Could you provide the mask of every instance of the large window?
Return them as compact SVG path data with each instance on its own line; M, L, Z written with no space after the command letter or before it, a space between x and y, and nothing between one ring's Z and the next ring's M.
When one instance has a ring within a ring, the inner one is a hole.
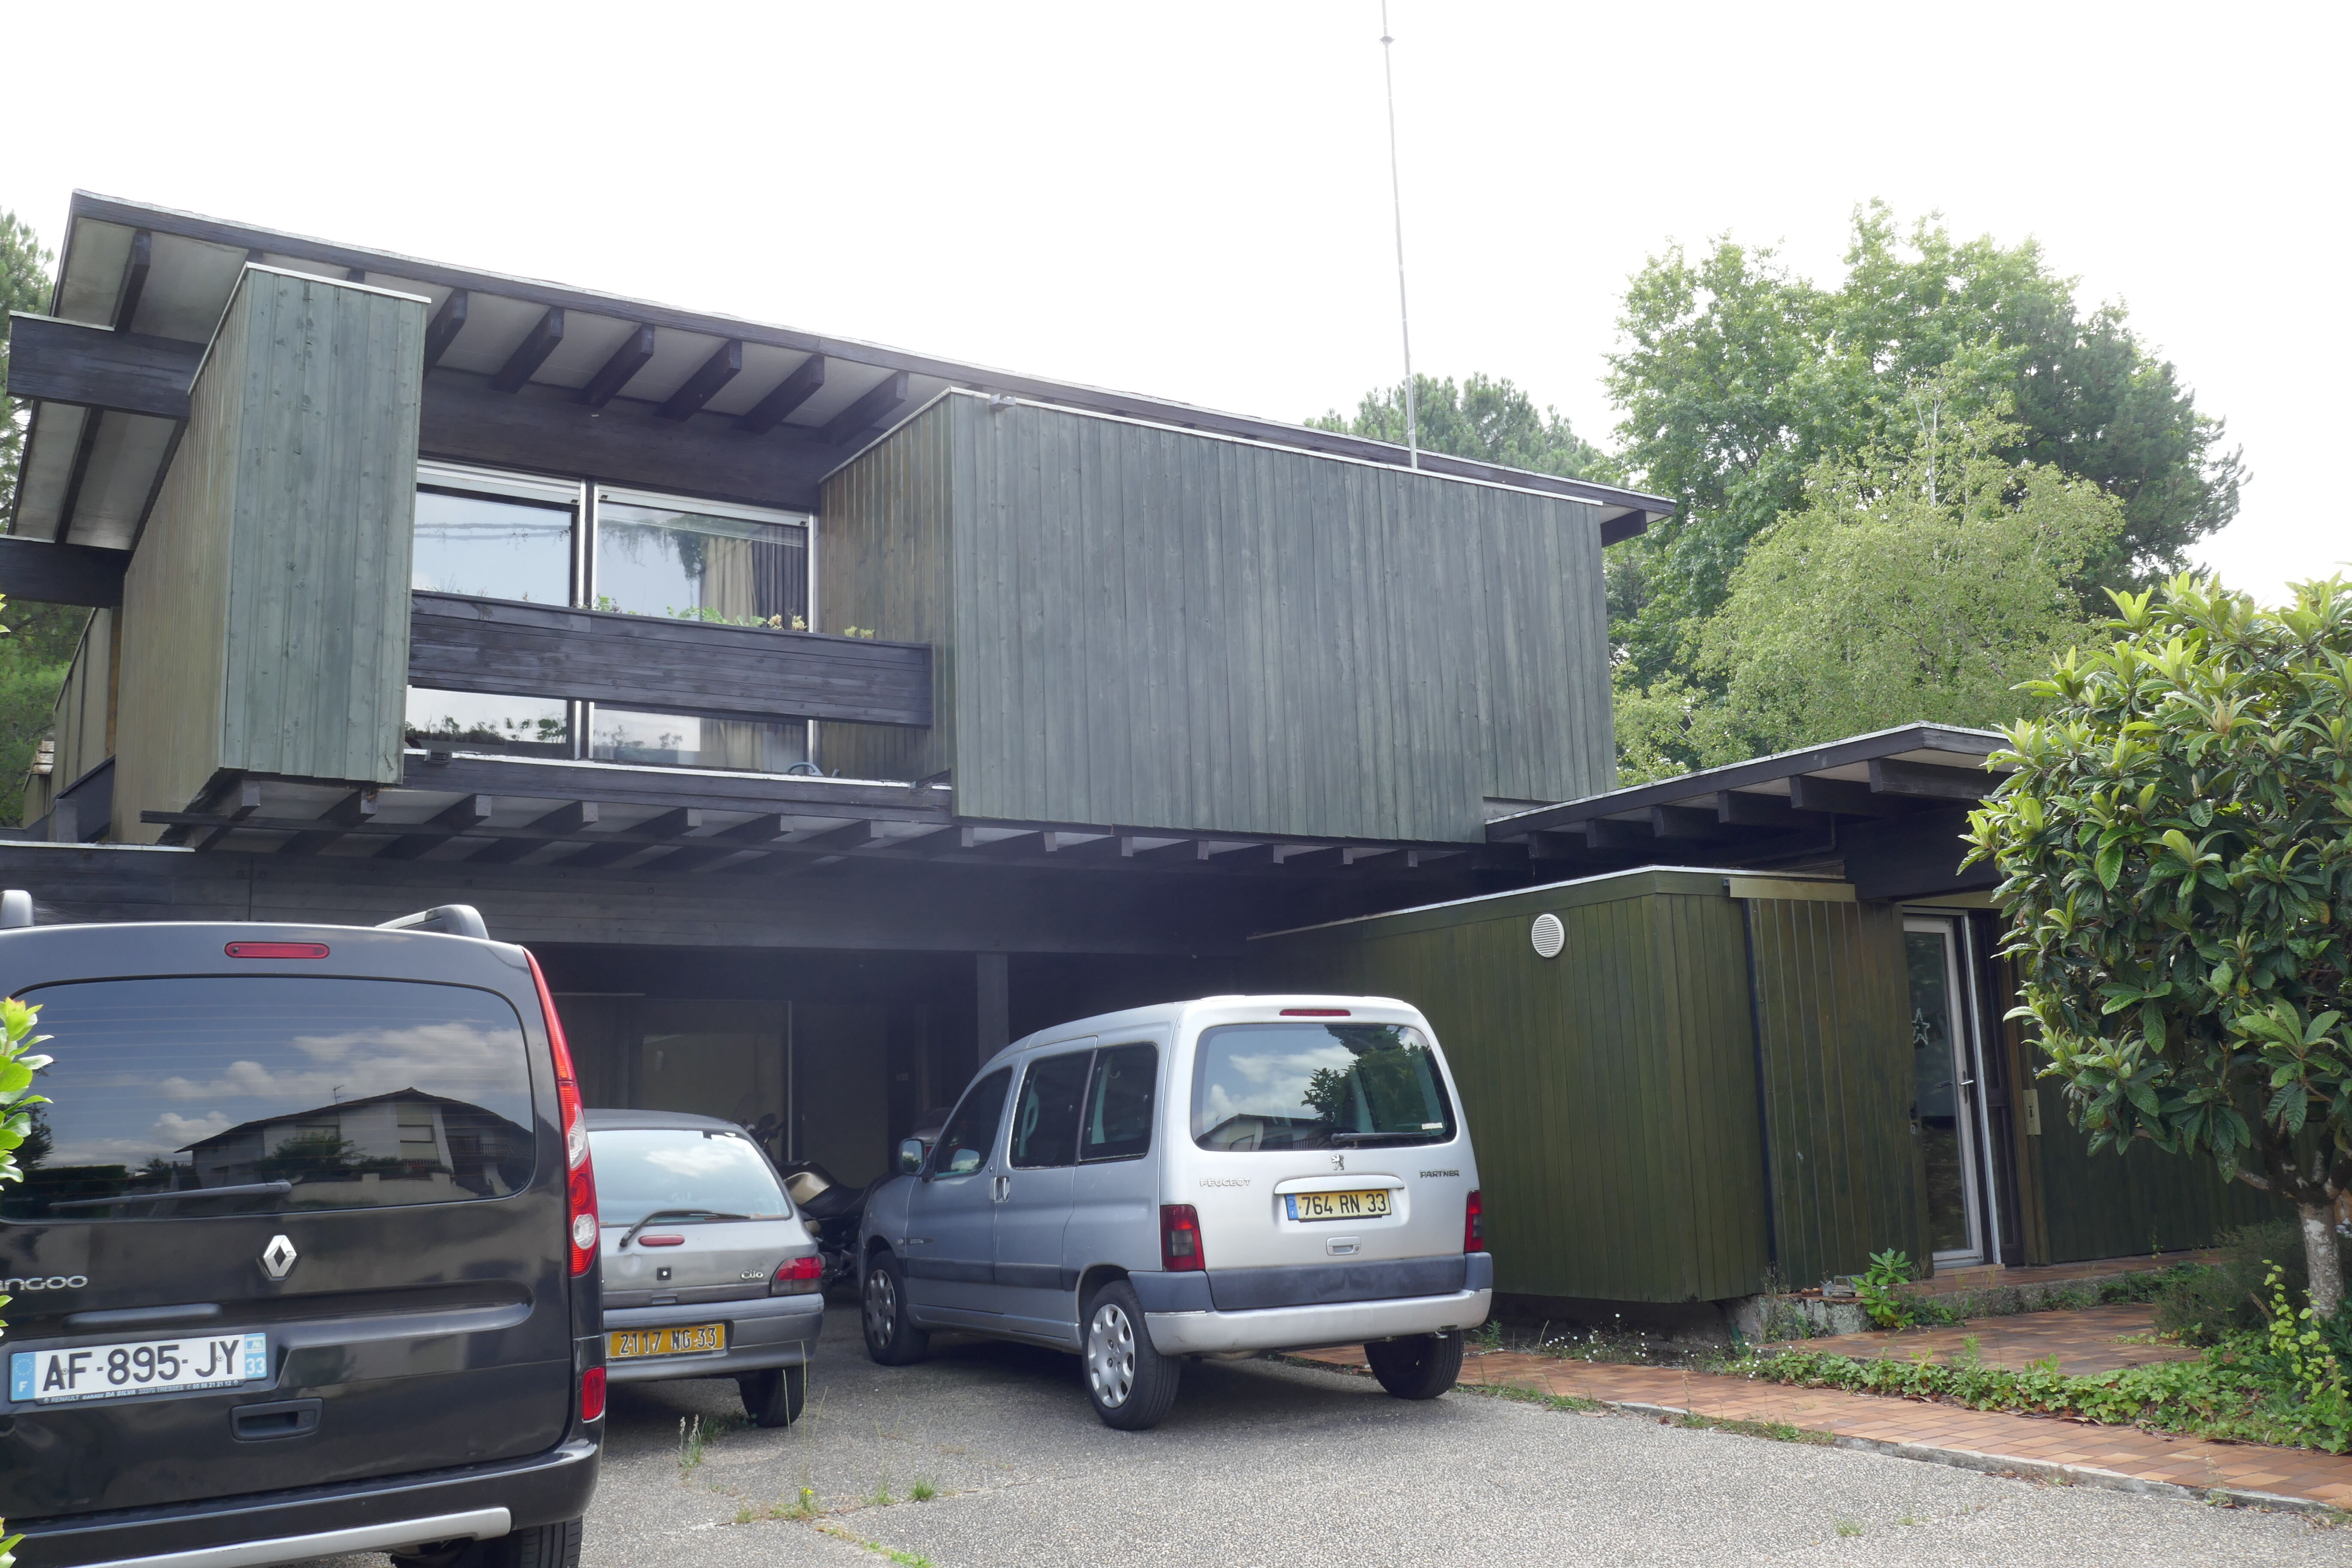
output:
M435 462L419 463L412 586L426 591L782 630L806 630L811 621L809 516ZM803 721L763 722L626 710L577 700L410 689L405 731L413 745L666 766L781 773L810 759L810 726Z
M1223 1151L1290 1150L1450 1142L1454 1135L1454 1113L1430 1044L1416 1029L1403 1026L1297 1023L1231 1025L1204 1032L1196 1051L1192 1122L1195 1142L1202 1148Z

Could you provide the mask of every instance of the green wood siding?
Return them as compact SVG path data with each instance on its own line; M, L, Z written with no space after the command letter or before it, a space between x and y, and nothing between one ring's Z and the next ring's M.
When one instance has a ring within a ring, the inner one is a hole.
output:
M2221 1232L2243 1226L2293 1218L2293 1207L2241 1182L2223 1182L2210 1157L2169 1155L2144 1142L2119 1155L2113 1150L2092 1153L2087 1137L2067 1119L2063 1089L2047 1080L2035 1085L2042 1109L2042 1135L2024 1138L2027 1158L2037 1162L2047 1226L2050 1263L2122 1257L2210 1246Z
M950 395L826 482L821 512L820 606L825 626L871 626L884 637L939 643L941 721L927 742L826 727L826 766L888 776L952 768L961 816L1315 836L1469 840L1483 836L1483 797L1566 799L1606 788L1614 778L1600 538L1595 510L1568 500L1026 404L994 409L976 395Z
M1475 1144L1500 1290L1525 1295L1664 1302L1728 1299L1761 1289L1769 1265L1754 1049L1738 904L1723 895L1720 875L1643 871L1265 939L1256 984L1395 995L1423 1007L1448 1054ZM1559 959L1539 959L1528 941L1531 920L1547 910L1562 919L1568 941Z
M1747 900L1769 1117L1777 1250L1781 1281L1794 1289L1864 1268L1871 1252L1893 1247L1905 1251L1924 1273L1928 1251L1922 1156L1910 1127L1913 1063L1901 917L1892 905L1757 898Z
M407 658L409 576L425 303L413 298L248 267L196 377L187 427L126 575L116 819L119 837L154 838L137 820L141 809L183 809L219 768L364 783L396 781Z

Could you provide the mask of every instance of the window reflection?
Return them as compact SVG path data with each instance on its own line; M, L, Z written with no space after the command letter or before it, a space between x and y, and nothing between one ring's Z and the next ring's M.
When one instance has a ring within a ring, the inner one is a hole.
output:
M716 720L623 710L598 704L591 723L591 755L593 760L648 765L714 768L779 773L807 760L806 725L799 722L777 723Z
M568 704L562 700L454 691L412 687L407 690L405 732L411 744L524 755L570 757L572 753Z
M597 508L596 609L805 630L807 608L807 529L800 522L733 514L714 514L620 500L601 494Z
M414 589L563 605L571 602L571 564L574 507L558 503L420 485L416 497L412 585Z

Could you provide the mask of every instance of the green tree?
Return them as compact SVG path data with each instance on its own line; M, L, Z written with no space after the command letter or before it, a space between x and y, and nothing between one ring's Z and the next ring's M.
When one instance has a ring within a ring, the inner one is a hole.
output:
M1474 373L1461 384L1418 374L1414 377L1416 427L1423 449L1510 467L1574 478L1601 478L1608 468L1603 454L1573 433L1568 418L1550 407L1538 410L1529 395L1507 378L1494 379ZM1308 426L1402 444L1407 440L1403 383L1366 393L1352 418L1333 410L1307 421Z
M16 1152L34 1140L37 1108L48 1101L33 1090L35 1074L52 1060L35 1049L49 1037L35 1035L39 1009L13 998L0 998L0 1185L21 1180ZM9 1568L14 1562L13 1548L23 1537L5 1535L5 1521L0 1521L0 1568ZM0 1294L0 1307L11 1299Z
M1978 420L1997 408L2011 410L2016 431L2003 457L2053 467L2116 498L2125 526L2082 570L2086 605L2101 587L2142 586L2180 567L2186 547L2234 516L2243 472L2219 421L2200 412L2175 373L2133 333L2120 304L2085 311L2075 300L2076 280L2053 273L2035 241L2005 247L1988 237L1958 242L1931 218L1903 231L1886 205L1874 202L1856 210L1842 281L1827 289L1786 270L1769 248L1750 249L1725 236L1697 258L1671 247L1631 279L1619 321L1623 347L1610 359L1609 392L1622 412L1616 460L1632 481L1675 499L1679 515L1612 554L1611 593L1614 632L1643 688L1687 660L1694 633L1724 602L1749 543L1780 515L1802 506L1806 477L1819 460L1894 445L1922 422Z
M1996 893L2023 977L2021 1012L2095 1150L2146 1141L2170 1153L2210 1156L2224 1173L2292 1202L2305 1237L2312 1310L2330 1318L2344 1300L2336 1204L2352 1183L2352 586L2340 579L2297 584L2292 606L2267 610L2212 582L2183 574L2148 594L2117 594L2109 647L2066 656L2028 689L2049 711L2009 729L2011 775L1971 818L1969 859L1990 858L2004 879Z
M1617 670L1622 782L1637 782L1917 720L1990 727L2019 716L2017 687L2091 631L2074 585L2125 526L2115 497L2050 465L2020 464L2000 456L2013 430L1997 418L1970 426L1940 426L1937 440L1902 453L1822 458L1806 478L1802 505L1765 526L1733 573L1727 599L1697 632L1695 679L1675 672L1643 687L1627 662Z
M8 617L11 635L0 639L0 819L16 821L23 785L41 738L47 733L56 696L89 614L78 606L18 604ZM47 309L53 258L31 228L10 212L0 210L0 302L6 310L38 311ZM0 395L0 517L11 515L26 434L26 412L14 401ZM0 340L0 384L5 384L6 344Z

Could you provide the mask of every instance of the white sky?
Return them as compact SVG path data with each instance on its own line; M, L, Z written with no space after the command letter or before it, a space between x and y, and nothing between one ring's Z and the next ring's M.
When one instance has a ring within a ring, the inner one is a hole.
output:
M1399 374L1377 0L1186 5L603 5L30 6L10 17L10 119L0 198L55 242L72 187L1288 420L1342 405ZM2322 272L2347 255L2342 6L1979 4L1956 10L1880 5L1586 5L1392 0L1416 366L1430 374L1507 374L1604 441L1612 417L1599 384L1624 279L1669 240L1779 242L1801 271L1833 276L1853 204L1881 195L1906 216L1938 208L1958 234L2038 238L2090 300L2116 299L2245 447L2253 478L2240 521L2203 552L2231 583L2265 595L2352 556L2352 526L2330 484L2347 406L2347 315Z

